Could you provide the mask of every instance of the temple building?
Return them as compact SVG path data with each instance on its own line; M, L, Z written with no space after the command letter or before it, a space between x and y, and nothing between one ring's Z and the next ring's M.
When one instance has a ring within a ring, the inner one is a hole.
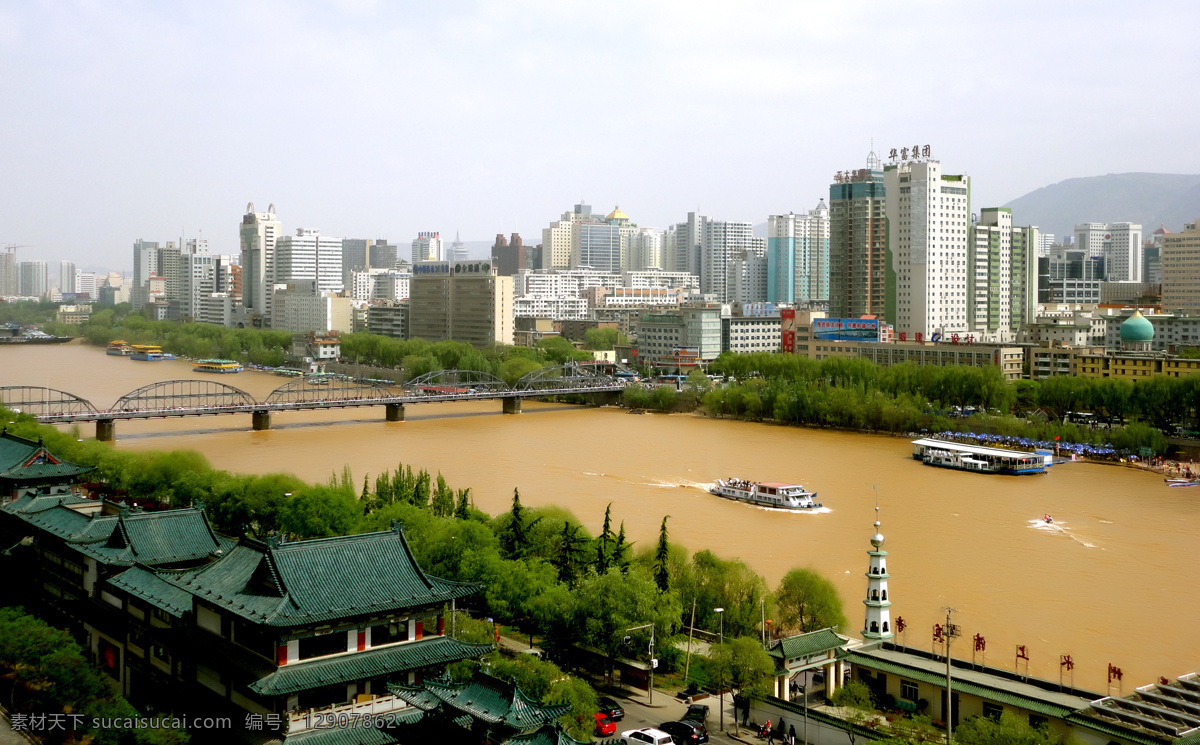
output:
M59 459L49 452L41 440L33 441L9 433L6 426L0 433L0 507L24 496L39 495L62 495L70 493L71 487L83 476L94 471L94 467L79 465Z

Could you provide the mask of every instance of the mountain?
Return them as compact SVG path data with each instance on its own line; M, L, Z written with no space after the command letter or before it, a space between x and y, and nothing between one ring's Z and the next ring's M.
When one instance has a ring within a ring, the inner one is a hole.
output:
M1185 224L1200 218L1200 175L1126 173L1070 179L1038 189L1003 205L1012 208L1014 225L1036 225L1044 232L1054 233L1057 243L1065 236L1074 234L1074 225L1087 222L1131 222L1143 225L1143 237L1148 236L1161 225L1171 232L1180 232Z

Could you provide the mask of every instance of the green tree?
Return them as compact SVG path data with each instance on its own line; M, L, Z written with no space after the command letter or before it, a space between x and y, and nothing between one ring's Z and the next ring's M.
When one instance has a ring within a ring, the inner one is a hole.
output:
M598 574L605 574L611 564L613 535L611 529L611 511L612 503L610 502L606 508L601 534L597 537L596 548L596 570Z
M1024 719L1006 710L997 721L984 717L973 716L966 719L954 730L955 740L964 745L1050 745L1056 741L1046 726L1035 729Z
M580 526L564 520L561 541L557 554L553 563L558 572L558 580L571 587L575 586L578 579L581 567L585 561L586 541L580 534Z
M617 328L594 328L586 330L584 334L583 345L585 349L594 350L612 350L616 345L627 343L624 336Z
M324 486L312 486L302 490L292 498L280 516L280 529L287 534L301 539L347 535L361 514L361 508L353 493L347 495L343 489Z
M832 698L832 705L845 709L844 719L853 726L845 730L850 743L854 745L857 738L857 734L854 728L865 723L869 715L875 711L875 704L874 697L870 689L860 681L850 681L836 690Z
M449 488L442 474L438 472L432 500L430 506L431 511L435 516L442 517L449 517L455 512L455 502L453 490Z
M683 612L676 593L660 591L653 579L638 571L623 574L614 569L603 575L591 575L584 578L575 594L575 628L584 643L599 649L609 660L608 674L611 678L613 661L619 656L635 656L635 651L624 647L624 638L627 629L652 622L659 637L667 637L678 624ZM642 646L636 655L646 659L649 650Z
M827 628L838 630L845 628L848 622L843 613L841 601L834 585L812 569L796 568L789 571L782 579L776 593L780 627L800 632L806 632Z
M470 513L470 487L458 490L457 495L457 501L455 509L455 517L461 520L465 520L469 519Z
M654 572L654 579L660 591L666 593L669 589L670 585L668 569L668 562L670 554L667 525L668 516L664 516L661 526L655 557Z
M515 487L508 522L501 529L501 543L505 556L509 558L519 558L527 552L530 544L529 531L533 526L531 521L527 521L525 515L526 509L521 505L519 491Z
M629 556L629 551L631 544L627 542L624 520L620 525L617 537L614 544L612 559L612 565L620 569L621 573L628 573L630 565Z

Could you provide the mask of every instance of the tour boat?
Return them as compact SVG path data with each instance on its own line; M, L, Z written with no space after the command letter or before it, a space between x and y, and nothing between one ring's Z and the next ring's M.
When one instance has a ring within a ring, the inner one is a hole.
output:
M810 493L801 485L782 482L753 482L732 477L727 479L716 481L710 492L718 496L761 506L784 509L812 509L821 508L821 504L814 501L815 493Z
M1053 460L1052 454L1042 454L965 444L930 438L914 440L913 458L931 466L982 473L1015 475L1043 473Z
M162 352L161 347L154 345L133 345L130 358L139 361L157 361L169 358L173 359L174 355L168 356Z
M1188 478L1166 478L1164 480L1167 485L1173 487L1177 487L1200 486L1200 479Z
M113 356L130 356L133 350L125 340L115 340L110 342L106 350L106 354Z
M224 374L238 373L243 371L243 366L236 361L221 359L206 359L199 360L193 370L197 372Z

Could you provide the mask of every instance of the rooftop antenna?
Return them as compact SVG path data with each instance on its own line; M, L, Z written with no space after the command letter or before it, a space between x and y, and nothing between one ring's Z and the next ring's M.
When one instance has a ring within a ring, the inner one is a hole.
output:
M880 170L881 166L881 162L874 150L874 139L871 137L871 149L867 158L867 170Z

